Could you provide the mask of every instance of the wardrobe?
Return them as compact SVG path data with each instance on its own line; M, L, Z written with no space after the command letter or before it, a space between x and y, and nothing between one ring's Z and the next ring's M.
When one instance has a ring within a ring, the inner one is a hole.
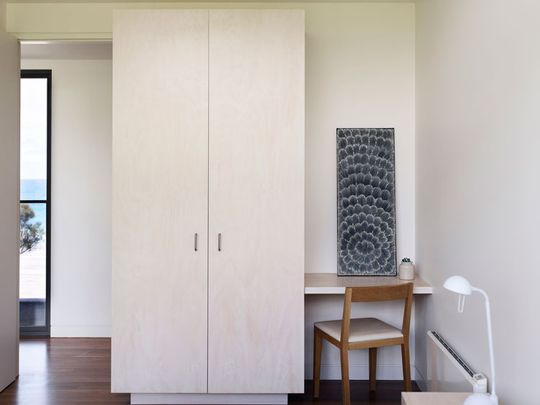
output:
M236 394L234 401L280 402L284 398L271 395L304 391L304 13L300 10L219 10L120 10L114 12L113 45L113 311L112 348L112 391L132 393L132 402L149 403L154 399L168 403L228 402L227 394Z

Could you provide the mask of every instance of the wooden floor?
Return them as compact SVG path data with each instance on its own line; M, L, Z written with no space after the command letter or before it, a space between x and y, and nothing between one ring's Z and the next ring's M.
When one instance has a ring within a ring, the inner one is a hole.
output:
M56 339L40 339L22 340L20 348L20 374L19 379L0 393L0 404L37 405L102 404L129 404L129 394L110 394L110 339L84 339L58 338ZM351 396L353 405L372 404L388 405L400 403L400 393L402 389L402 383L397 381L383 381L378 383L377 393L369 397L367 381L354 381L351 385ZM321 399L313 400L311 393L311 381L306 381L306 394L289 396L289 404L337 405L341 405L341 390L339 381L321 381Z

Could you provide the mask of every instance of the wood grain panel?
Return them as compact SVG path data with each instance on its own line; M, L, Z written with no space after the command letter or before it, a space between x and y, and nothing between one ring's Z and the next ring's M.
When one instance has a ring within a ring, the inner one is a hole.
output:
M161 393L187 392L194 393L207 392L207 267L208 107L208 11L142 10L124 10L115 13L113 38L113 286L112 392ZM198 251L194 249L194 233L198 234Z
M282 393L303 391L304 215L304 12L297 10L210 10L210 92L209 109L210 155L209 294L209 352L208 387L210 393ZM218 252L217 237L222 234L222 249Z

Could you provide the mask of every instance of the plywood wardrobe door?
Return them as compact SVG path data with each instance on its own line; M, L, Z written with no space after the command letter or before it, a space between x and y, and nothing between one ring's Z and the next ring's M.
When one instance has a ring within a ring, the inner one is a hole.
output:
M208 11L156 10L123 10L115 13L113 36L113 280L112 380L112 391L117 392L152 393L207 392L207 287L208 87Z
M300 10L210 10L209 189L209 350L208 387L210 393L274 393L303 392L304 368L303 338L304 217L304 14Z

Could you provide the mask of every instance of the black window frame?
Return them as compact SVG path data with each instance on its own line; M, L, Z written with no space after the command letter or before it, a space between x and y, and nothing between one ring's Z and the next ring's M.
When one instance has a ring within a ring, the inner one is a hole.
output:
M21 79L47 79L47 169L46 200L23 200L19 199L20 204L44 203L46 206L46 288L45 311L45 326L20 326L20 336L38 336L49 337L50 333L51 269L51 176L52 122L51 118L52 104L52 70L48 69L22 69L20 76Z

